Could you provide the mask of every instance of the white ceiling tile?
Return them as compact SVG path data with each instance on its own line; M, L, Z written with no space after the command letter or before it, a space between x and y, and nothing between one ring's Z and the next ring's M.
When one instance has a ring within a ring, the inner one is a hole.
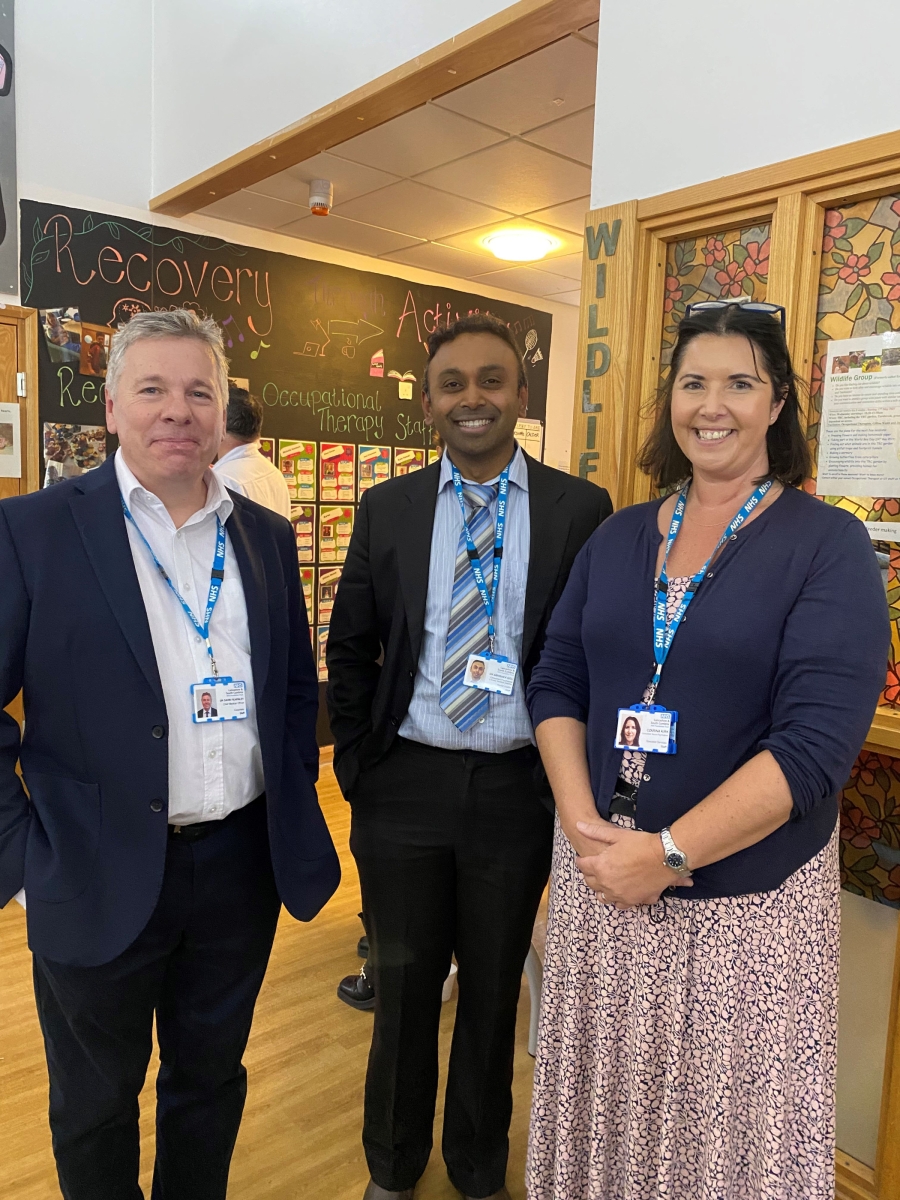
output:
M418 239L403 234L344 218L332 214L326 217L310 217L281 228L278 232L318 243L373 256L377 256L414 245Z
M404 180L390 186L347 203L335 205L334 213L385 228L400 229L416 238L439 240L451 234L493 221L508 219L509 212L477 203L464 192L462 196L447 194L408 180Z
M568 280L580 280L582 275L582 252L544 260L551 265L552 272L564 277Z
M392 172L396 175L411 177L504 139L503 134L455 113L431 104L426 104L347 141L332 151L346 159Z
M199 211L205 215L266 229L277 229L286 224L310 216L308 208L248 191L241 191L214 202Z
M598 44L599 36L599 21L583 28L578 31L581 36L586 38L591 41L596 45Z
M334 185L334 204L354 199L358 196L385 186L394 181L396 177L387 172L349 161L328 153L321 153L253 185L251 191L289 201L306 206L308 201L308 182L313 179L329 179Z
M535 211L528 214L530 220L550 225L583 236L585 226L584 221L584 216L590 209L590 198L588 194L577 199L545 209Z
M580 306L581 295L580 288L572 291L559 293L554 293L547 298L551 299L555 302L566 303L577 307Z
M590 166L593 158L594 120L594 108L590 107L522 135L525 140Z
M548 207L583 195L590 190L590 171L587 167L565 160L537 147L518 140L509 140L480 151L456 162L436 168L420 177L420 181L456 195L467 197L517 215Z
M537 296L547 296L571 288L571 280L528 266L518 266L474 276L474 282Z
M423 244L387 255L391 260L423 269L458 277L467 278L483 273L491 268L497 261L492 255L472 253L450 246L432 242L428 242Z
M433 103L512 134L518 134L594 104L596 88L597 48L578 37L567 37L443 96Z

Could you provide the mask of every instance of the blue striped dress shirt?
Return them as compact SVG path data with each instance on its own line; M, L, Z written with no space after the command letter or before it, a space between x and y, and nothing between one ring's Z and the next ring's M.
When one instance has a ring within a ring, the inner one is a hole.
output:
M524 700L520 662L530 544L529 489L527 467L523 451L517 446L510 468L508 507L496 619L495 652L520 665L512 695L491 694L489 714L467 731L461 732L440 708L440 693L449 624L455 565L463 519L453 486L451 461L445 452L442 461L431 547L424 631L413 695L407 715L399 729L399 736L440 748L502 753L533 743L533 730ZM497 498L491 504L492 517L496 520Z

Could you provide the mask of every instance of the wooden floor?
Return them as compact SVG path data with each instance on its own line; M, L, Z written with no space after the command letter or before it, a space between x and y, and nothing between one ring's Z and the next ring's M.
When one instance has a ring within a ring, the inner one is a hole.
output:
M258 1002L254 1026L245 1060L249 1073L248 1101L231 1171L229 1200L360 1200L368 1176L360 1144L363 1081L372 1021L371 1014L355 1012L335 998L338 980L360 966L354 950L360 933L358 881L348 848L349 814L329 767L325 767L319 795L341 857L344 876L338 893L315 922L303 926L282 914L269 971ZM23 911L12 902L0 914L0 1197L4 1200L49 1200L59 1196L47 1122L47 1077L32 990ZM514 1200L524 1200L523 1171L533 1062L526 1054L529 994L524 984L520 1003L508 1187ZM417 1190L417 1200L458 1200L459 1195L449 1182L437 1149ZM148 1196L151 1170L154 1060L142 1098L142 1184ZM445 1069L456 999L443 1006L441 1070ZM441 1104L439 1100L434 1142L439 1148Z

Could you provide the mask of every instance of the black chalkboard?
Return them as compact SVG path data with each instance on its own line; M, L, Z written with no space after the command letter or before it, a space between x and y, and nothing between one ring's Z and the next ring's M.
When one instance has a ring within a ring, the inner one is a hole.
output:
M116 445L104 431L104 378L110 338L138 311L186 307L214 317L223 326L232 377L246 381L265 406L263 438L272 440L272 461L291 472L291 451L281 440L314 443L318 477L311 497L301 495L299 464L291 481L298 560L321 682L325 680L324 651L333 600L360 490L389 474L421 468L429 442L419 400L428 333L470 312L488 312L508 324L519 341L529 385L529 418L545 420L552 317L544 312L467 293L225 242L219 239L77 209L21 201L21 303L42 310L39 349L39 407L46 484L93 467ZM332 741L321 695L318 739L324 744ZM382 446L389 466L371 457ZM344 443L347 455L326 458L341 448L329 443ZM343 471L351 487L339 489Z
M552 316L543 312L467 293L225 242L219 239L70 208L21 201L21 303L41 309L77 308L82 323L117 328L135 311L185 306L215 317L222 324L233 377L246 379L265 405L265 437L423 448L429 444L418 401L428 333L472 311L490 312L512 327L524 351L530 391L529 416L544 421ZM70 355L65 362L42 335L40 349L40 421L102 425L102 377ZM400 381L389 372L415 377L409 399L400 400ZM373 375L372 357L383 351L383 375Z

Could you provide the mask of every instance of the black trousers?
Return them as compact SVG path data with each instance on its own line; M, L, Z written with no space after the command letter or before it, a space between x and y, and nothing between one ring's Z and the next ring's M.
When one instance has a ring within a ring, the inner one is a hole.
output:
M95 967L73 967L34 957L34 984L50 1075L50 1124L61 1190L65 1200L140 1200L138 1100L151 1053L153 1018L155 1012L161 1063L157 1081L156 1152L152 1200L225 1200L230 1162L246 1097L246 1070L240 1061L248 1040L255 1003L266 970L280 907L270 859L263 798L232 816L203 840L190 841L170 832L162 890L151 920L135 942L111 963Z
M363 1143L372 1179L384 1189L411 1188L423 1173L431 1151L438 1076L438 1039L442 987L455 953L458 965L458 1001L445 1101L442 1150L452 1183L467 1196L485 1197L502 1188L506 1173L517 1002L537 908L549 874L553 816L538 798L532 774L535 752L531 747L501 755L441 750L399 739L388 756L364 775L352 794L351 847L359 869L376 999L374 1031L366 1081Z

